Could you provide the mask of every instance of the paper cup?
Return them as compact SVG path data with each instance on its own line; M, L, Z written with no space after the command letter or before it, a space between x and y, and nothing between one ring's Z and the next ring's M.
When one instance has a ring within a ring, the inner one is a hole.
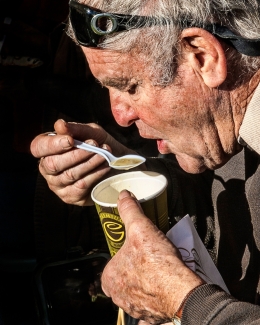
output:
M147 172L138 171L134 172L129 172L111 177L97 184L92 191L91 196L96 206L103 229L107 241L111 256L114 256L124 243L125 237L125 230L124 225L118 213L117 204L118 197L120 192L125 189L133 193L140 203L144 211L145 215L151 219L157 227L165 233L169 230L169 225L167 203L167 179L162 175L155 172Z

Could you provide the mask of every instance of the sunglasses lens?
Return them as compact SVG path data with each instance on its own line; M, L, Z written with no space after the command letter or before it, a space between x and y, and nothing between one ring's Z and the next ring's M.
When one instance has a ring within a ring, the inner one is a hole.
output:
M110 20L106 17L101 17L97 20L96 24L99 29L105 33L106 33L111 30L111 20Z
M91 29L90 23L91 17L89 17L83 12L74 7L70 7L70 19L76 38L79 43L80 44L84 46L96 46L98 43L100 36L94 34Z
M79 3L73 0L70 0L69 6L70 8L70 19L73 30L76 38L79 44L86 47L97 47L99 43L103 40L103 37L113 33L119 31L127 30L126 25L133 21L135 22L134 16L107 13L100 10Z
M117 22L114 16L108 13L101 13L99 14L95 14L95 15L91 20L91 25L92 29L96 34L101 35L107 35L112 33L117 30Z

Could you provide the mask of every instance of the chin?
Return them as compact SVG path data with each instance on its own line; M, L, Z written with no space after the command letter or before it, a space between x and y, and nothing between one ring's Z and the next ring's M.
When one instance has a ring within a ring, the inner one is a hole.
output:
M202 160L193 158L191 157L187 157L183 158L176 155L176 158L180 166L185 172L193 174L198 174L203 172L207 169L211 169L206 166Z
M217 164L216 163L212 163L212 161L206 161L202 159L197 159L190 157L184 157L186 158L176 156L176 158L181 168L188 173L194 174L198 174L203 172L206 170L215 170L221 168L230 158L231 157L226 157L226 159L222 161Z

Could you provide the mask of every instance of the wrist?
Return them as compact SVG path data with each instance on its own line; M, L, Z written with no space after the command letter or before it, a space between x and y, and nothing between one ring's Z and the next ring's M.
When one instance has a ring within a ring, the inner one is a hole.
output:
M191 290L188 293L184 298L181 303L179 307L175 313L172 319L172 321L173 325L181 325L181 320L184 306L187 300L194 291L199 287L205 284L206 283L200 283L200 284L196 286Z

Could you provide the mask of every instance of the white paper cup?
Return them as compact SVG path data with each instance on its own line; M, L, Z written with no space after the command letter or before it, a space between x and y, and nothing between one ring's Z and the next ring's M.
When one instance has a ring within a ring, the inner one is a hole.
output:
M151 219L157 227L165 233L169 230L169 225L167 203L167 179L162 175L155 172L145 171L147 172L138 171L134 172L128 172L108 178L96 185L92 191L91 196L95 203L108 245L111 255L113 257L123 244L125 239L125 230L124 225L118 213L117 204L118 197L120 192L125 189L133 193L140 203L144 211L145 215Z

